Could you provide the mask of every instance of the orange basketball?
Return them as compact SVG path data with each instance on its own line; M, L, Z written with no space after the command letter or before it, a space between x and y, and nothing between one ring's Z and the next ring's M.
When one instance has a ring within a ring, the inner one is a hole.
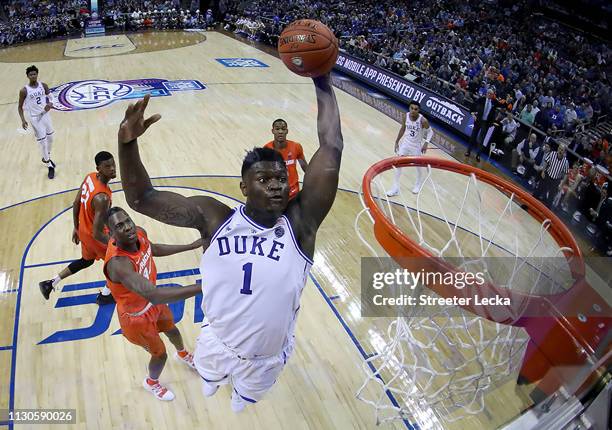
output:
M305 19L292 22L282 32L278 41L278 51L281 59L289 69L300 76L309 77L315 77L323 75L332 70L338 55L338 41L330 29L320 21Z

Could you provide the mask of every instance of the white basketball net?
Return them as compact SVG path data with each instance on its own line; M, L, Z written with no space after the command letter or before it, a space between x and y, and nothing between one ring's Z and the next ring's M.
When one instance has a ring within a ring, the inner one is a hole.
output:
M486 393L505 383L516 379L529 337L522 329L495 323L454 307L446 307L434 313L415 308L409 316L399 316L388 324L386 331L377 333L379 345L372 345L376 353L363 363L367 377L357 393L358 398L375 408L377 425L397 418L419 423L421 429L441 427L443 422L452 422L484 411ZM437 257L459 257L465 263L457 268L479 265L485 272L488 267L484 257L499 254L501 237L514 264L505 283L508 288L514 288L525 279L518 275L527 269L537 275L536 282L520 289L533 295L538 284L538 294L558 292L564 286L554 274L558 267L548 267L552 256L559 256L568 248L559 248L547 233L551 222L547 220L540 225L538 233L526 238L520 226L515 226L513 235L508 235L508 224L519 221L517 213L522 213L537 226L537 222L519 208L514 195L506 196L493 187L478 180L475 175L465 176L429 167L418 196L403 192L392 201L386 197L384 173L374 178L371 187L379 206L396 226L404 225L404 232ZM360 227L360 219L369 212L362 198L363 209L355 220L355 232L374 257L381 255L374 249L378 244L371 233L369 241L365 237L370 231ZM458 233L467 218L471 222L474 240L469 249L464 249ZM434 232L443 239L430 240L423 222L435 212L438 221ZM493 218L490 213L492 191L505 201ZM412 189L409 177L405 171L403 188ZM395 398L397 405L390 404L389 397ZM449 189L449 175L455 179ZM546 283L541 278L552 274ZM443 175L445 188L440 184Z

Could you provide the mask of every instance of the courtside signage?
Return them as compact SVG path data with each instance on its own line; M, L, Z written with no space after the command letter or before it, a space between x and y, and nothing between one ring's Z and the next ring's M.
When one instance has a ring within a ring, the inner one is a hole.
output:
M405 103L415 100L420 103L421 111L430 119L435 119L444 123L466 136L470 136L474 126L474 122L469 110L454 102L417 84L409 81L391 72L369 64L362 60L345 53L341 52L336 62L335 69L347 74L360 81L372 86L393 97Z
M67 111L101 108L119 100L140 98L149 93L152 97L169 96L174 92L204 90L207 86L196 80L178 80L170 81L165 79L149 78L145 79L114 81L98 80L89 80L65 83L50 90L57 102L53 105L56 110Z

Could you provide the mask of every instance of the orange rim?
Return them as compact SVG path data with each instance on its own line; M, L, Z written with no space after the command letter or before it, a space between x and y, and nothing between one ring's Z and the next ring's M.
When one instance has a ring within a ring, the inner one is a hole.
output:
M378 175L393 168L412 167L425 167L429 165L433 168L449 171L468 176L473 173L479 180L495 187L508 196L512 194L522 203L527 205L526 211L540 223L548 219L552 222L548 231L559 246L570 248L572 252L565 251L564 254L570 266L573 277L576 281L585 277L585 267L582 253L570 231L556 215L542 203L530 194L516 185L491 173L475 167L448 160L431 157L392 157L378 162L371 166L364 175L362 185L365 203L377 225L385 230L409 254L414 256L436 258L433 254L420 246L389 220L376 203L371 190L372 180ZM451 271L458 271L448 263L441 262L445 269ZM382 246L388 251L388 244L381 242Z

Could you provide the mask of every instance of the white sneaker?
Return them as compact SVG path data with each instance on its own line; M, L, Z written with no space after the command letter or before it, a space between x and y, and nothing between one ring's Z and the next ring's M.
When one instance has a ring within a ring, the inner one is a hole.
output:
M208 382L203 379L202 380L202 387L201 387L203 395L206 397L212 397L217 391L219 387L219 385Z
M395 188L387 192L386 195L389 197L397 196L399 193L399 189Z
M148 391L154 395L158 399L164 401L172 401L175 397L174 393L167 388L163 386L158 382L154 385L150 385L147 380L146 376L143 382L143 387Z
M412 190L413 195L414 194L418 194L420 192L421 186L422 185L415 185Z
M194 370L196 370L196 368L193 359L193 355L192 353L188 353L184 358L179 356L177 351L174 355L174 356L176 360L177 360L183 363L189 367Z
M246 403L242 398L241 396L237 394L235 390L232 390L231 403L231 409L236 413L243 411L246 405Z

